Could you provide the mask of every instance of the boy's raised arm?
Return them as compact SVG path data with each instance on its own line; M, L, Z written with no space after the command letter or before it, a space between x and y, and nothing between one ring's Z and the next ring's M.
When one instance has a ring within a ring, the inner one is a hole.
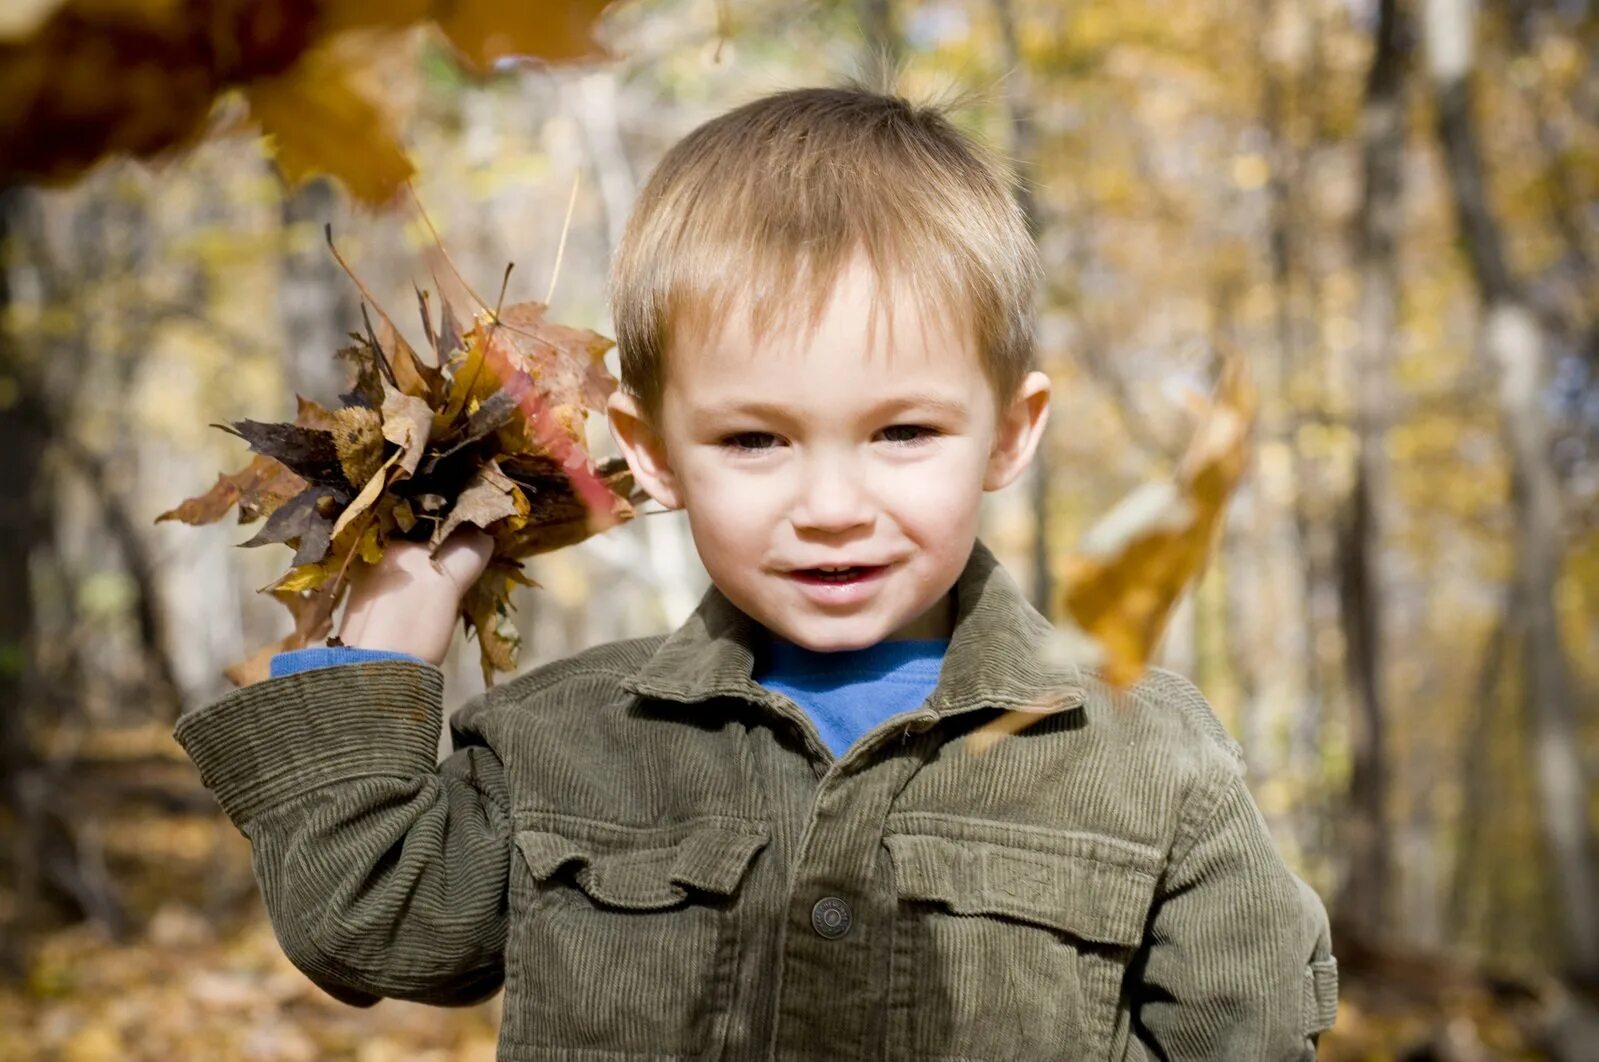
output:
M237 690L182 718L173 732L232 821L252 843L252 862L277 936L290 959L316 983L344 1002L366 1006L386 996L445 1005L467 1004L490 996L502 983L509 853L509 799L501 761L491 749L457 730L457 752L438 764L444 678L439 667L462 593L488 558L483 542L465 538L432 568L424 547L398 552L356 588L344 626L349 635L352 611L374 636L351 641L421 658L392 657L289 672Z
M1147 933L1133 1010L1134 1031L1153 1057L1165 1059L1314 1060L1317 1036L1332 1024L1337 988L1336 962L1332 959L1326 911L1315 893L1290 872L1279 856L1240 769L1225 768L1222 776L1190 797L1186 832L1163 879Z
M309 670L245 687L180 720L175 734L232 821L252 842L252 862L277 936L290 959L316 983L344 1002L366 1005L386 996L447 1005L467 1004L490 996L501 984L509 846L508 801L501 762L488 747L467 746L437 765L443 674L429 664L393 660Z

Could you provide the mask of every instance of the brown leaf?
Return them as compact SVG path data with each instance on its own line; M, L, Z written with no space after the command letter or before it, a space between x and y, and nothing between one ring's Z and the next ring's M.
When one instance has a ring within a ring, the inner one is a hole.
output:
M415 170L380 107L352 87L340 41L307 50L295 65L278 75L257 80L246 87L244 95L267 140L277 166L292 184L324 172L338 178L357 199L378 205L392 200Z
M377 469L365 484L360 492L343 511L333 525L331 533L335 538L357 518L378 500L388 482L388 471L402 456L403 451L397 451Z
M443 393L444 379L441 371L420 361L414 350L394 326L386 314L381 314L377 329L377 339L394 373L397 386L405 394L432 401L434 395Z
M1136 683L1143 674L1182 591L1198 577L1218 534L1228 502L1246 466L1256 400L1241 358L1226 358L1214 398L1193 403L1200 422L1172 482L1148 484L1133 492L1090 529L1078 550L1064 561L1062 594L1069 619L1055 634L1049 650L1056 662L1097 667L1111 684L1122 688ZM1049 715L1033 710L1010 710L967 735L974 750L981 750Z
M386 202L411 173L411 164L371 93L356 89L352 66L394 49L392 31L433 18L466 61L485 72L502 56L523 55L554 61L605 57L590 37L603 2L501 4L490 0L327 0L286 4L278 0L19 0L9 0L0 19L0 185L73 179L105 155L126 153L146 157L183 148L198 141L220 93L242 89L286 176L293 181L315 172L332 173L366 202Z
M249 547L294 541L298 543L293 563L298 566L321 561L326 554L333 531L334 521L327 513L337 511L337 506L327 506L322 499L336 497L326 486L312 485L273 512L255 536L240 546Z
M525 516L529 512L527 499L511 480L504 475L495 462L491 461L480 468L458 497L448 516L436 529L430 542L431 548L436 549L456 527L469 522L486 531L495 521L511 516Z
M508 672L515 669L520 645L520 636L509 616L511 610L510 587L512 582L526 582L518 565L498 560L491 563L462 597L462 614L469 630L475 632L480 644L480 661L486 686L494 686L494 671Z
M585 539L634 516L633 502L641 499L621 458L594 468L584 444L584 417L607 393L603 355L612 343L594 333L549 323L540 304L513 306L505 312L514 325L483 317L464 334L446 302L438 333L427 318L427 300L419 296L425 331L446 361L441 369L421 363L379 306L374 308L382 328L367 324L365 338L337 353L353 367L354 386L335 411L298 396L295 424L240 421L228 429L257 450L257 478L278 467L295 489L279 500L266 524L246 546L285 542L296 547L292 567L265 589L279 595L315 591L339 600L350 564L379 564L393 535L438 545L466 522L486 530L496 541L491 566L496 574L462 612L463 622L478 635L485 674L514 667L517 634L508 617L511 585L536 586L521 570L521 558ZM244 504L246 476L238 473L190 504L189 512L215 519L231 503Z
M349 483L366 483L383 463L385 435L383 428L384 418L378 411L362 406L344 406L333 414L334 426L330 429L342 471Z
M596 23L609 0L566 0L560 3L501 3L494 0L452 0L435 8L436 21L466 62L486 73L497 59L510 56L527 56L552 61L611 58L611 54L595 42L592 36Z
M331 431L292 424L270 423L242 419L229 426L217 424L212 425L244 439L254 451L269 455L309 482L349 490L354 489L343 473L336 445Z
M154 522L175 519L192 525L209 524L221 519L233 505L239 505L239 524L249 523L263 515L269 515L290 498L304 490L307 482L275 459L265 454L257 454L243 470L232 474L220 474L212 488L204 494L186 500L177 507L159 515Z
M426 449L433 423L433 411L424 399L405 394L390 387L385 382L383 388L384 394L382 406L382 430L384 438L400 447L399 471L396 478L407 478L413 475Z

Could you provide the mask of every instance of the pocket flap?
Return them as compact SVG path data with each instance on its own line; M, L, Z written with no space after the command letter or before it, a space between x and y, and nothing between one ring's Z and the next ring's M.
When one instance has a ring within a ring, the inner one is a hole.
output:
M1156 883L1151 874L1089 857L924 834L887 834L885 840L897 877L901 898L942 903L954 914L1007 916L1051 928L1087 940L1126 946L1139 945Z
M1304 1034L1308 1036L1314 1036L1332 1028L1336 1018L1338 991L1337 959L1330 958L1312 961L1306 966L1303 983Z
M617 839L574 838L546 830L520 830L515 841L535 879L544 882L570 861L580 864L574 875L578 885L591 899L615 907L643 910L667 908L686 900L690 888L724 896L733 895L757 852L768 842L764 830L732 828L721 824L704 824L688 829Z

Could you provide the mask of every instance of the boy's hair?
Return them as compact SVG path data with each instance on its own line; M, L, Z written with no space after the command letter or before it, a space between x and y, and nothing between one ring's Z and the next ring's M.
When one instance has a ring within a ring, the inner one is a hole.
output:
M1032 364L1039 254L1014 194L1015 177L991 152L953 125L940 105L917 104L852 83L841 88L810 88L779 92L746 104L698 126L668 151L644 187L613 260L609 285L624 387L637 398L647 417L657 421L672 343L685 329L707 335L723 323L737 299L748 298L750 330L757 341L772 328L790 326L800 296L804 296L806 337L818 326L837 278L857 250L863 251L878 280L871 321L876 322L884 293L903 283L929 306L948 309L948 324L970 329L998 405L1006 405Z

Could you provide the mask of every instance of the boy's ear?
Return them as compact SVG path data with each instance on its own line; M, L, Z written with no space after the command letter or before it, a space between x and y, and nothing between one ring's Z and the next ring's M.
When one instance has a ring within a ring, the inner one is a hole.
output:
M607 412L609 427L633 475L635 482L666 509L681 509L681 499L676 478L669 465L664 440L644 414L636 399L618 388L608 397Z
M984 491L994 491L1009 485L1029 464L1042 438L1049 414L1050 394L1050 380L1044 373L1032 370L1022 382L1011 402L1001 413L983 482Z

